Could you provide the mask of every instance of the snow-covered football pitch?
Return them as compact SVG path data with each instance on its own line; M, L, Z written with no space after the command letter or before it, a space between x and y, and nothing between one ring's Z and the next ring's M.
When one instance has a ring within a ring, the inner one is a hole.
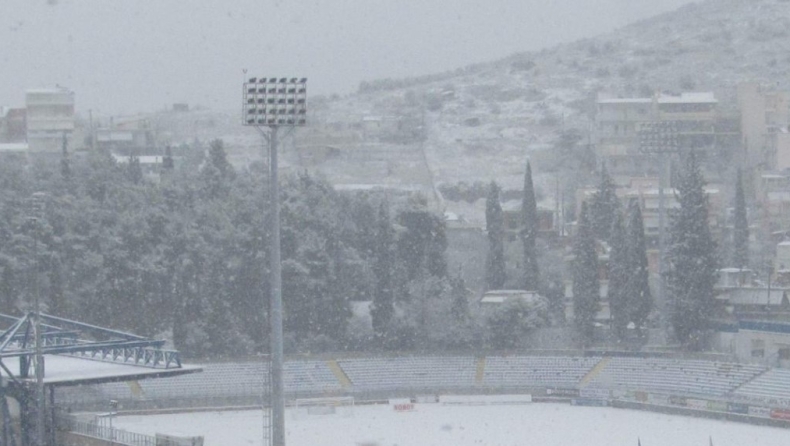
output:
M621 446L636 446L639 438L642 446L709 446L711 439L714 446L769 446L790 445L790 429L757 426L740 423L611 408L570 406L566 404L535 403L515 406L446 406L435 404L419 404L413 412L396 412L388 405L356 405L353 416L296 414L291 408L286 415L286 443L290 446L350 445L379 446L535 446ZM227 411L138 416L122 416L115 419L115 426L129 431L148 434L163 433L191 436L204 435L206 446L258 446L262 444L262 415L260 411Z

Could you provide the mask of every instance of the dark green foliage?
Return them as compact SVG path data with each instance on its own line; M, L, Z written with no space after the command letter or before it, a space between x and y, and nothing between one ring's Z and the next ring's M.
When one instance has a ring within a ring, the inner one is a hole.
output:
M32 273L36 258L40 259L40 292L50 313L151 336L171 333L176 346L189 355L249 354L268 350L267 317L269 296L268 201L263 179L247 172L223 177L223 199L207 199L202 194L204 176L196 171L175 172L159 184L143 181L134 186L126 177L128 166L119 167L107 153L95 152L83 159L75 159L72 165L73 193L62 190L57 161L37 166L39 175L15 177L13 173L27 169L24 159L0 164L0 229L0 313L14 313L28 308L33 296ZM360 231L351 215L366 214L364 198L340 196L327 184L305 175L283 181L283 286L287 333L298 342L296 348L319 345L344 345L350 313L348 299L369 296L373 285L371 240L376 240L369 227ZM49 196L45 217L34 239L26 204L34 190L45 190Z
M544 324L545 320L545 314L539 314L538 310L532 307L525 302L519 299L509 300L492 310L492 314L488 318L487 322L488 336L488 342L491 347L497 349L505 349L517 347L523 342L524 336L528 334L533 330Z
M611 234L609 260L609 268L608 297L611 319L611 329L618 339L624 339L627 326L630 321L629 292L628 286L631 267L628 256L629 252L628 240L622 222L622 217L619 213L615 216Z
M592 344L594 340L594 323L599 310L600 290L596 244L590 225L586 201L581 208L574 248L574 258L572 266L574 322L582 347Z
M505 234L504 219L499 197L500 188L495 182L491 182L489 189L489 194L486 201L486 229L489 243L489 247L486 262L486 286L488 290L502 289L506 280L506 272L504 250L504 238Z
M171 148L168 144L165 149L165 153L163 157L162 164L162 168L165 172L174 170L174 161Z
M628 277L627 288L628 309L630 321L634 323L637 332L641 337L642 329L646 326L653 304L649 284L649 273L642 213L638 203L632 202L629 208L629 222L627 230L627 253Z
M127 169L127 177L132 183L136 185L141 183L143 179L143 174L139 158L136 154L131 154L128 160Z
M742 172L738 168L735 196L733 223L734 227L733 232L733 262L732 266L739 268L746 268L749 264L749 228L746 205L742 181Z
M620 210L620 203L616 193L616 186L604 165L601 169L598 188L591 200L589 211L592 230L595 237L601 240L609 241L611 236L611 231L616 213Z
M710 320L715 311L714 286L716 279L717 264L715 254L715 244L710 231L708 220L708 201L703 188L705 184L696 155L692 152L689 156L678 183L678 200L681 207L672 214L668 258L667 285L672 304L671 319L675 334L679 342L688 349L698 350L704 346L704 336L709 328Z
M520 233L523 251L523 276L522 281L524 290L539 290L539 270L536 247L536 242L539 225L536 202L532 178L531 166L528 161L526 168L522 204L522 227Z
M16 292L14 272L9 262L6 262L3 268L2 275L0 275L0 313L9 314L17 314L16 305L16 299L17 297Z
M443 277L447 275L447 267L445 257L445 252L447 245L444 217L429 210L424 199L418 198L411 201L408 207L398 213L398 222L404 229L398 239L397 245L399 258L406 269L408 280L414 279L426 271L432 276Z
M233 167L228 160L223 141L219 139L210 141L208 162L219 171L220 175L223 179L233 179L235 176L235 172Z
M72 175L69 156L68 149L68 142L65 132L62 138L62 151L60 165L60 171L62 180L67 183L71 180Z

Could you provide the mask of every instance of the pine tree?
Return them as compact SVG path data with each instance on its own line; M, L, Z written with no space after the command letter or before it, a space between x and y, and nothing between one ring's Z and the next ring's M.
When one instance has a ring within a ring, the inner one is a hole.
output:
M627 232L627 264L629 266L627 294L630 321L634 323L637 332L640 336L652 309L652 297L649 286L649 273L646 249L646 243L641 208L637 202L632 202L629 211L630 217Z
M17 313L16 304L17 299L14 273L10 262L6 262L3 267L3 271L0 277L0 303L2 303L2 307L0 307L0 313L10 314L12 315Z
M629 248L620 213L615 216L611 234L609 261L609 267L608 298L611 317L611 327L613 332L618 339L624 339L627 326L630 321L629 294L628 286L630 269L628 261Z
M143 179L143 174L139 158L136 154L131 154L128 161L127 170L127 174L130 181L134 184L139 184Z
M536 245L536 241L539 223L530 163L527 162L525 175L522 205L522 226L520 234L523 248L523 277L522 281L524 289L529 290L537 290L539 286L539 268L537 258Z
M172 154L172 148L168 145L165 149L165 154L162 160L162 169L165 171L172 171L174 168L174 162Z
M598 271L598 262L595 241L590 225L588 212L586 203L582 203L574 249L575 256L572 267L574 321L579 337L580 342L584 346L591 344L594 339L594 326L596 315L599 310L600 290Z
M233 179L235 176L235 172L232 166L228 160L223 141L220 138L215 140L211 141L209 148L209 163L219 170L220 174L223 179Z
M61 177L66 183L70 180L72 175L69 156L68 149L68 142L66 134L64 132L62 139L62 154L60 164L60 169Z
M743 189L741 168L737 172L737 179L735 195L734 223L733 238L734 251L733 256L733 266L739 268L747 267L749 262L749 231L745 198Z
M374 249L375 262L373 268L375 279L375 286L371 311L372 324L375 335L381 339L386 338L394 312L394 290L392 280L394 231L390 217L388 204L384 201L379 208L376 235L376 245Z
M593 235L598 239L608 241L610 240L610 232L612 228L614 217L620 208L620 203L616 193L616 186L604 164L601 169L598 188L591 200L589 211Z
M506 275L504 249L504 238L505 234L504 219L499 197L500 188L496 183L492 181L489 187L489 191L486 203L486 228L488 236L489 246L486 263L486 285L488 290L502 289L506 280Z
M690 349L700 349L703 345L703 337L709 326L709 321L714 311L714 292L713 287L716 280L716 271L715 244L710 231L708 219L708 201L703 188L705 184L696 155L692 152L688 157L684 171L679 178L678 193L679 208L672 217L668 256L667 287L673 303L671 319L676 337L681 344Z

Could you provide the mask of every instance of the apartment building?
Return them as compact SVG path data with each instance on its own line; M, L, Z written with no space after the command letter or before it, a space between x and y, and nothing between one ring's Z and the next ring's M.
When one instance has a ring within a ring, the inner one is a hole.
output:
M31 153L60 153L64 137L70 139L75 127L74 107L75 103L74 93L66 88L59 87L54 89L43 89L27 90L25 95L26 107L27 140Z

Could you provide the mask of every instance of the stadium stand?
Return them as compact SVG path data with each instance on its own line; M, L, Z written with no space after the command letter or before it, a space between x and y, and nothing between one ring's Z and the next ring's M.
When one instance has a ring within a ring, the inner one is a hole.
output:
M376 391L427 392L440 393L484 388L489 390L527 388L595 388L652 392L667 394L762 401L790 400L790 370L771 369L758 365L675 358L600 356L583 357L563 356L499 356L480 358L469 356L409 356L350 358L340 358L335 361L311 360L287 360L284 365L284 389L288 398L306 398L333 395L357 395ZM202 404L259 404L265 377L264 364L257 360L204 364L204 372L159 380L144 380L137 383L114 383L58 389L59 401L76 408L83 406L104 407L113 399L128 403L127 407L166 407L173 403L183 406L194 406ZM338 377L338 367L351 383L341 381Z
M520 387L544 387L577 388L581 380L602 358L599 357L511 356L494 356L488 357L484 373L483 384L489 387L501 387L505 388Z
M784 369L771 369L744 384L734 391L734 395L754 400L772 400L777 399L790 401L790 370Z
M723 396L733 391L739 386L765 371L765 367L760 365L716 362L701 360L691 360L668 358L613 357L595 378L589 383L590 387L658 392L708 396Z
M475 381L476 360L473 356L467 357L394 357L366 358L339 360L338 363L351 381L355 390L372 390L405 389L409 388L420 389L466 387L474 387Z
M93 386L85 386L75 389L65 389L60 392L61 401L98 402L114 400L136 400L147 399L162 400L250 397L255 398L261 394L266 376L263 362L242 362L212 363L203 365L203 373L185 375L164 380L146 380L138 382L143 393L134 395L134 388L126 383L112 383ZM340 384L324 361L298 360L284 362L284 391L289 394L322 394L341 390Z

